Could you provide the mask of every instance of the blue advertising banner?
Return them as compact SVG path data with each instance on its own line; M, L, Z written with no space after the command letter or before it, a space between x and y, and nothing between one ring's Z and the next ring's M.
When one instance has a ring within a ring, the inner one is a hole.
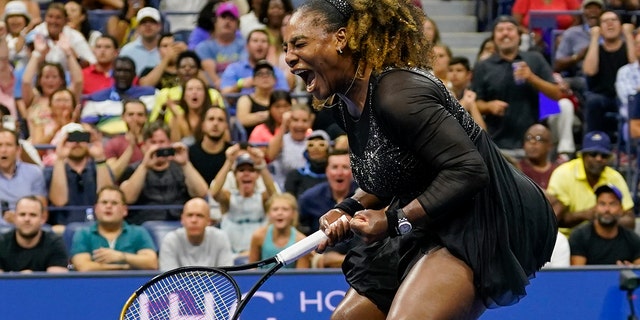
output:
M66 275L30 274L0 274L0 319L21 320L45 319L49 320L64 319L117 319L123 305L132 292L156 274L144 272L82 273L75 272ZM481 319L497 320L512 319L571 319L590 320L628 319L630 315L629 301L625 292L619 288L620 269L608 269L570 268L558 270L547 270L540 272L527 289L528 295L516 305L486 311ZM268 280L249 303L240 319L261 320L302 320L329 319L332 312L342 299L348 287L340 270L306 272L283 270ZM235 275L242 291L246 291L259 279L260 273L250 272ZM207 317L191 317L183 315L171 320L192 320ZM640 302L632 295L635 310L640 310Z

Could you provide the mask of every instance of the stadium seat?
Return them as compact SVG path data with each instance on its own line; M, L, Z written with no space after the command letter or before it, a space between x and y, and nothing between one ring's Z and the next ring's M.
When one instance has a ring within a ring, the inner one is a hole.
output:
M180 30L173 32L173 33L175 41L184 42L184 43L188 43L191 32L191 30Z
M170 232L176 229L181 227L180 221L147 221L142 224L142 228L143 227L150 233L158 251L160 250L160 246L163 238Z

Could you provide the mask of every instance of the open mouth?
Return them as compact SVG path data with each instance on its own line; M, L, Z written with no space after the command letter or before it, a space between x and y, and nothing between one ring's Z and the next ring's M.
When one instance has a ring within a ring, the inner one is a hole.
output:
M316 81L315 73L309 70L297 70L293 71L293 73L298 76L305 82L306 86L306 90L307 92L311 92L315 89L316 83L315 79Z

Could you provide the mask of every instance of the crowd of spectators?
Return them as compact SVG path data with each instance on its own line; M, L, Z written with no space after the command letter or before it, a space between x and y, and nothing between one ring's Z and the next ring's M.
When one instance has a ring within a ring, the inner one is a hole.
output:
M283 30L295 5L290 0L254 1L186 1L120 1L54 1L36 16L32 1L9 1L0 11L0 200L1 208L0 270L22 272L36 271L157 269L166 270L185 265L226 265L264 259L318 229L318 217L354 193L358 186L352 175L345 138L327 110L315 110L304 89L287 68L281 46ZM491 27L491 36L483 41L474 65L449 48L434 19L427 19L422 29L434 45L433 73L450 89L452 95L492 137L507 157L542 188L555 210L561 230L551 266L605 263L634 264L640 261L640 237L635 234L634 189L613 164L622 142L640 136L640 124L635 135L623 135L616 124L639 116L635 96L640 89L640 40L634 26L601 0L555 1L541 9L523 0L516 0L512 16L500 16ZM529 10L580 10L582 15L559 15L557 27L566 31L558 38L557 51L548 51L546 30L534 30L534 44L525 48L520 41L530 31ZM355 238L324 253L305 256L294 267L339 267L346 251L359 239ZM92 26L89 9L116 10L120 13ZM165 221L172 231L159 235L153 226ZM194 15L167 16L166 12L191 11ZM543 114L550 104L556 111Z

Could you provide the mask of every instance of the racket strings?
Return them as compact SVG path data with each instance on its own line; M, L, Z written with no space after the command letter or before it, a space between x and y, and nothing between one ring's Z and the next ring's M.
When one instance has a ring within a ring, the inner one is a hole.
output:
M237 287L229 277L223 273L210 271L188 271L163 278L146 288L136 299L127 310L124 319L148 320L163 319L185 320L196 319L226 320L230 318L238 301L239 293Z

